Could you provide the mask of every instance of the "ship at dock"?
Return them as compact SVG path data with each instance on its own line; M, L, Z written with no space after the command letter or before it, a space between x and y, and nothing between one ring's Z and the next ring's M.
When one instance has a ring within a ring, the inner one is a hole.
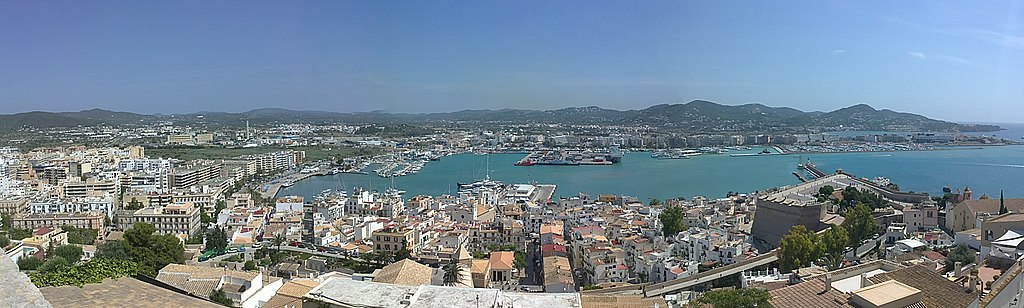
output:
M529 154L515 163L516 166L549 165L562 166L595 165L612 165L620 162L624 154L622 150L617 146L613 145L606 151L582 150L564 150L542 151L536 151Z
M665 150L653 152L651 155L652 158L661 159L688 159L694 156L701 155L701 151L690 149L674 149L672 150Z

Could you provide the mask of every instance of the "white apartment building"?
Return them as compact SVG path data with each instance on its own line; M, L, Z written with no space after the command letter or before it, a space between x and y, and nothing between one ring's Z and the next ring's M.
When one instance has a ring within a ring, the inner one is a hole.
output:
M35 202L29 203L29 212L33 214L79 213L92 212L102 212L109 218L113 219L115 210L113 203L113 197L96 197L80 198L76 200L52 200L41 202Z

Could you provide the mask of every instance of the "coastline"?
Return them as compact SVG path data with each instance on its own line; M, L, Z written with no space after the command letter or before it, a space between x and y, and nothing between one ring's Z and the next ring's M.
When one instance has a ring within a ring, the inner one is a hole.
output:
M1024 179L1017 169L1007 169L999 166L1017 165L1022 152L1013 146L999 145L972 146L956 145L917 150L820 152L814 153L789 153L785 155L757 155L762 159L728 159L728 153L702 155L690 160L658 160L640 151L630 152L621 165L577 169L572 171L554 166L517 167L512 164L521 157L513 154L496 154L491 157L492 178L509 183L541 182L559 185L555 196L571 196L581 193L607 193L657 199L700 196L712 197L723 195L728 191L750 192L793 184L792 171L796 165L793 155L804 155L824 169L841 168L862 176L885 176L900 184L904 189L937 193L944 186L968 185L972 187L984 185L997 187L995 179L988 176L993 172L1010 182ZM448 185L480 178L482 157L471 154L448 156L439 162L432 161L418 174L395 178L395 184L412 196L422 194L434 196L444 194ZM308 175L306 179L291 188L275 187L279 194L309 196L342 183L348 183L346 188L361 187L382 190L388 187L389 180L375 175L347 174L343 173L322 178L317 175ZM893 166L908 166L897 170ZM956 150L969 150L958 154ZM968 175L954 177L949 174ZM993 182L986 184L984 179Z

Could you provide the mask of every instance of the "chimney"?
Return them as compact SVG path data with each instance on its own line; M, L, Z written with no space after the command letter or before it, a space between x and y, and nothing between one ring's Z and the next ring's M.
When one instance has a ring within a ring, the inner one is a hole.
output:
M871 283L868 279L867 273L864 273L860 274L860 286L861 288L872 285L871 284Z
M958 261L954 263L954 277L961 277L962 275L962 269L963 265L962 262Z
M824 279L824 284L823 288L822 293L825 293L832 289L832 277L831 273L826 273Z

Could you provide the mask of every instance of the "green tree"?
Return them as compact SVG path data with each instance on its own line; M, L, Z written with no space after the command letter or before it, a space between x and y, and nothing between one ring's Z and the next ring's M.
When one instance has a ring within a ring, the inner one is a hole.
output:
M667 237L673 237L680 232L687 230L688 228L684 221L685 215L681 207L673 206L665 209L659 216L659 221L661 222L663 234Z
M953 271L956 262L960 262L963 267L967 265L975 262L976 255L974 251L964 244L960 244L952 249L947 255L945 259L945 272Z
M809 266L813 261L817 260L820 255L820 248L816 234L810 231L804 225L796 225L791 228L789 234L785 235L781 240L778 253L779 263L781 270L787 272L791 270Z
M76 263L81 260L82 254L83 256L83 251L81 247L73 245L64 245L57 247L53 250L52 254L63 258L67 261L71 263Z
M721 290L713 290L702 294L695 302L692 306L697 307L734 308L771 307L769 303L771 296L766 290L755 288L741 288L743 289Z
M71 226L63 226L62 229L67 233L68 239L68 243L73 244L86 245L90 245L94 244L96 239L98 235L98 231L93 229L78 228Z
M60 271L42 271L30 273L29 276L33 284L40 288L51 286L64 286L66 285L81 286L87 283L98 283L107 278L111 278L128 277L137 275L138 267L136 263L126 260L94 259L76 266L69 266Z
M822 197L827 198L832 195L834 191L834 187L830 185L825 185L821 187L820 187L818 191L818 196Z
M409 250L407 248L403 247L394 253L394 261L397 261L411 258L411 254Z
M234 307L234 301L226 296L226 292L221 289L213 290L209 296L209 299L214 302L228 307Z
M11 228L13 221L13 220L10 214L2 213L4 214L0 214L0 227L7 229Z
M653 199L651 199L649 203L652 206L657 206L661 204L660 200L655 198Z
M849 246L856 247L875 233L876 227L872 213L873 213L872 209L862 203L858 203L857 205L845 213L845 219L841 225L847 230L850 241Z
M0 249L5 248L9 245L11 244L11 242L9 238L5 235L0 234Z
M21 240L32 237L32 229L26 229L12 228L7 230L7 237L12 240Z
M226 233L222 229L218 227L207 231L206 236L206 250L224 250L227 246L228 242Z
M514 266L518 269L523 269L527 267L527 263L526 260L525 253L524 253L520 251L515 251L514 254Z
M187 239L185 244L190 245L194 245L203 244L203 236L198 233L191 236Z
M28 257L23 257L18 260L17 264L20 270L35 270L44 263L44 261L30 256Z
M257 270L257 268L254 261L253 260L249 260L245 262L243 268L246 271L253 271Z
M130 248L125 241L107 241L97 246L95 258L103 259L126 260L131 258Z
M849 242L848 232L842 227L832 224L829 229L821 234L819 241L821 255L820 262L831 270L835 270L841 267L846 247Z
M36 269L41 272L46 272L61 271L71 266L71 263L66 259L60 256L53 256L47 260L41 265Z
M111 241L97 247L97 258L111 259L127 257L138 264L138 273L151 277L155 277L159 270L169 263L184 263L183 247L178 238L170 234L159 235L155 233L155 229L152 225L145 223L139 223L124 231L124 241Z
M204 225L212 223L215 223L216 220L211 216L205 208L206 207L199 207L200 218L200 222Z
M454 261L444 266L443 282L445 286L454 286L462 282L463 277L463 273L461 271L457 262Z

